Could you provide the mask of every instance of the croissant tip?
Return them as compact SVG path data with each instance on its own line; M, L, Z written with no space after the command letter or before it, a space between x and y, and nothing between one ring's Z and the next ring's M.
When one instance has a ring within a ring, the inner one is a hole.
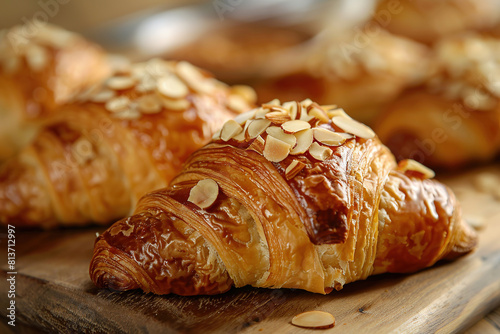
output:
M468 224L463 220L460 227L460 233L457 239L455 244L453 245L451 249L444 257L445 260L453 260L459 257L467 254L475 250L477 246L478 240L478 236L475 230Z
M139 284L134 280L133 275L125 263L132 262L126 260L125 255L120 254L118 250L112 251L110 246L106 242L107 247L102 245L103 241L98 239L96 243L95 252L90 265L89 272L91 279L98 288L106 288L111 290L120 291L134 290L139 288Z

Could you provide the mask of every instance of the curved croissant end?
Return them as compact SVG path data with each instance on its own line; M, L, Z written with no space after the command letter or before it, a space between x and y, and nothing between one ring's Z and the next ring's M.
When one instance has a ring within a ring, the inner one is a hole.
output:
M220 293L234 286L239 287L247 285L270 288L297 288L323 294L374 274L386 272L412 272L432 265L440 259L451 259L471 251L476 243L476 234L462 222L459 207L453 194L447 187L431 179L434 172L414 161L406 160L397 165L393 156L368 127L356 122L339 109L323 107L309 101L286 103L271 102L225 123L212 142L190 156L181 172L167 188L150 193L141 199L133 216L118 222L97 238L89 275L97 286L126 290L137 288L159 294L173 293L183 295Z

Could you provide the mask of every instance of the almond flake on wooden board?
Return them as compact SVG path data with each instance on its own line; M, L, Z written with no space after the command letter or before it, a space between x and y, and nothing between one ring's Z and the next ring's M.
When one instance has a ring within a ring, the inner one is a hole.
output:
M297 315L293 317L291 323L296 326L305 328L324 329L331 328L335 326L335 317L329 313L321 311L307 311L309 312L304 312Z

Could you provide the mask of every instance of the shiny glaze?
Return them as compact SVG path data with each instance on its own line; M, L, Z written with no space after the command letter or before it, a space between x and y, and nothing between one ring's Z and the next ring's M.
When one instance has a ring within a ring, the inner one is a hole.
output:
M357 138L348 141L343 145L335 148L331 159L319 162L306 155L289 157L279 163L270 163L251 142L237 143L232 141L211 143L191 155L180 174L174 179L169 187L149 194L140 200L132 226L142 225L140 216L161 212L168 216L182 217L184 223L202 236L206 243L190 250L185 259L190 259L199 252L215 250L220 261L211 273L220 278L217 290L209 283L210 292L227 289L228 276L239 286L298 288L320 293L329 293L333 288L341 289L343 285L384 271L406 272L421 269L442 258L461 255L474 248L475 233L466 234L455 199L448 189L432 180L424 180L421 174L409 172L407 176L398 171L393 157L377 139L365 140ZM150 262L131 254L139 254L146 250L132 241L120 241L126 246L97 242L90 270L92 279L100 288L116 284L116 279L110 273L123 270L122 262L133 263L133 269L127 271L128 280L134 280L138 277L155 277L156 265L168 258L170 250ZM189 191L198 181L207 178L214 180L219 186L219 197L211 207L203 210L188 202ZM284 170L292 159L299 159L307 165L294 179L286 180ZM147 280L137 286L143 290L182 294L186 293L186 287L157 289L158 280L151 283ZM392 199L386 189L394 177L404 179L400 190L409 196ZM164 249L154 236L148 241L133 228L127 239L138 239L155 249ZM130 227L118 222L105 233L128 233ZM379 204L393 220L379 224ZM125 260L115 254L118 248L127 255ZM251 218L243 220L242 205ZM415 243L400 242L400 234ZM172 218L165 218L162 223L170 226ZM416 243L423 248L420 254L416 254ZM203 290L199 285L188 293ZM178 275L174 272L169 279L176 280ZM206 273L201 269L198 276L205 277ZM195 264L199 266L208 265L206 261ZM97 269L109 263L109 268ZM135 288L123 287L119 290L126 290Z

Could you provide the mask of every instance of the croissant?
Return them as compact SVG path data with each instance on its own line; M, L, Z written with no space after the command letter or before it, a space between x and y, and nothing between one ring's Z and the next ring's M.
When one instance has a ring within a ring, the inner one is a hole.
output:
M4 165L0 173L0 221L18 226L41 226L46 228L61 225L82 225L90 223L107 223L130 214L140 197L150 191L166 186L181 168L183 161L194 151L208 142L216 130L226 121L242 111L251 109L250 100L255 99L254 92L248 87L229 87L186 62L166 62L159 60L152 60L146 63L135 64L128 69L109 78L100 86L78 97L79 101L62 107L37 136L32 144Z
M423 85L406 91L388 105L385 111L378 117L374 127L382 142L388 146L398 159L411 158L432 167L444 169L454 169L473 163L491 161L497 154L500 147L500 91L497 80L500 67L498 56L500 49L500 39L476 34L467 34L443 40L434 47L436 73Z
M373 21L383 26L392 33L408 37L421 42L430 44L452 35L469 31L481 31L490 30L500 23L500 2L497 0L444 0L440 1L426 0L400 0L396 2L389 0L383 0L378 2L377 7L373 16Z
M430 73L430 52L428 47L409 39L392 34L379 27L375 29L367 24L360 29L344 34L342 39L327 39L311 51L301 66L292 73L286 73L257 82L255 86L260 102L268 101L276 97L281 100L300 99L310 98L318 103L327 105L335 103L344 107L355 118L369 124L376 118L382 107L400 94L405 88L417 85L424 81Z
M452 192L444 185L431 179L433 171L414 161L406 160L396 164L394 157L379 141L371 129L347 116L343 110L320 106L310 101L280 103L275 100L225 123L212 142L197 151L188 159L181 172L167 188L149 193L140 200L134 215L116 222L97 238L89 271L92 281L99 287L123 291L137 289L158 294L198 295L222 293L233 286L240 287L247 285L269 288L295 288L323 294L340 289L347 283L385 272L407 273L430 266L440 259L454 259L472 250L476 243L476 234L461 218L460 208Z
M42 121L53 113L58 107L72 99L75 95L108 76L111 70L111 65L106 54L101 48L85 39L81 36L49 24L43 24L34 21L22 26L16 26L8 30L0 31L0 120L0 160L4 160L16 153L31 141Z

